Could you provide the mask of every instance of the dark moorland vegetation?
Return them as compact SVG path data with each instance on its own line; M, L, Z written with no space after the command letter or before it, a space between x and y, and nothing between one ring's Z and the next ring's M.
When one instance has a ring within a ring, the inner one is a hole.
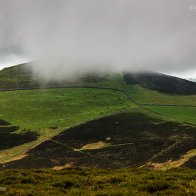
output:
M23 144L29 142L36 140L38 138L38 134L32 131L24 130L20 131L22 132L20 133L15 132L20 128L16 126L13 126L9 123L5 121L0 119L0 150L8 149L9 148Z
M128 85L132 84L136 84L140 85L145 88L152 90L159 91L159 92L171 94L176 95L195 95L196 93L196 83L190 81L175 77L166 75L165 74L149 72L143 73L126 73L124 74L124 78L126 82Z
M195 195L196 191L196 171L188 169L178 169L170 170L165 172L161 171L152 171L138 168L115 170L106 170L83 168L74 168L70 169L66 169L58 171L49 169L31 170L5 170L0 173L0 187L5 187L4 192L0 192L4 195L59 195L125 195L177 195L175 196L184 195Z
M88 122L64 131L64 132L41 144L32 150L28 152L27 156L20 160L4 164L4 167L9 168L43 168L47 167L51 168L57 166L63 166L69 163L73 165L78 166L105 168L121 168L129 166L141 166L151 162L159 163L168 161L169 160L177 160L181 158L181 156L194 149L196 145L196 128L188 125L183 125L178 123L160 120L136 111L135 112L119 113ZM184 164L183 159L181 165Z

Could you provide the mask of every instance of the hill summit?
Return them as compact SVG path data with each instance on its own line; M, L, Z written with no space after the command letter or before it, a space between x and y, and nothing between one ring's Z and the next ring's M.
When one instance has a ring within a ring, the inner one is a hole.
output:
M163 74L159 73L151 72L144 72L142 73L126 73L124 74L124 78L127 84L137 84L145 88L147 88L151 90L155 90L164 93L180 95L191 95L196 94L196 83L194 82L183 79L176 77Z

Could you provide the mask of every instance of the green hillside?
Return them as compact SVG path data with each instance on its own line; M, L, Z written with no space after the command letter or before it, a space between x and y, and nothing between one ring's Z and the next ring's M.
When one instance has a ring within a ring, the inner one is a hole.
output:
M4 151L0 151L0 162L3 160L8 159L19 152L24 152L25 149L33 145L37 145L66 129L91 120L117 112L129 110L136 107L136 106L128 100L126 95L123 92L119 91L100 89L88 89L74 88L62 89L58 88L58 89L17 91L0 92L0 118L9 122L14 125L19 127L17 132L23 134L23 130L31 130L40 135L37 140L15 148L8 149ZM0 135L3 130L0 129Z
M170 119L173 120L177 120L181 122L185 122L189 123L196 124L196 95L172 95L164 93L162 93L144 88L138 85L129 85L127 88L128 94L139 104L143 107L149 109L154 112L162 114L166 116Z
M178 121L190 123L196 125L196 107L190 107L168 106L146 106L146 108L164 115L174 120L178 120Z
M71 82L64 80L60 81L51 81L47 82L42 80L37 76L32 74L29 63L4 69L0 73L0 119L4 122L9 122L9 125L5 125L0 126L0 134L2 138L6 138L7 144L3 143L0 152L0 163L4 166L12 168L19 167L29 167L33 168L39 166L47 167L62 166L68 162L72 162L78 166L85 166L106 167L108 164L105 160L112 160L113 164L109 164L113 168L119 168L127 166L141 165L145 165L149 167L157 167L158 164L162 163L161 168L184 166L189 160L189 167L192 167L194 160L195 150L196 95L193 96L194 84L180 79L169 77L169 81L175 84L169 91L165 92L165 80L168 76L158 74L155 81L151 76L145 77L146 84L133 81L125 74L96 74L94 73L83 75ZM62 138L69 138L69 132L80 138L72 138L68 141ZM178 93L174 88L180 80L180 85ZM171 164L166 164L167 160L171 160ZM101 161L93 158L99 156ZM90 138L91 132L96 134ZM88 160L85 165L82 160ZM151 89L153 83L155 87ZM162 90L156 88L160 86ZM80 137L84 137L83 141ZM69 147L65 148L67 144ZM53 162L50 160L57 160ZM30 167L28 163L32 164Z
M160 93L160 92L147 89L139 85L128 85L128 89L129 93L132 97L135 100L142 105L167 105L186 106L195 106L196 108L196 94L194 95L173 95L164 93Z
M62 128L76 124L84 122L92 119L123 110L130 109L136 107L134 104L129 101L124 93L120 91L100 89L74 88L58 88L56 89L35 90L31 90L25 91L26 90L14 91L0 92L0 118L20 127L35 130L44 128L55 127Z
M5 90L24 89L45 88L64 87L75 86L79 86L86 87L90 86L110 88L121 89L121 80L122 76L117 74L107 74L99 73L84 74L77 78L75 78L71 81L63 80L49 80L41 78L41 77L33 72L32 69L33 64L29 63L19 65L15 66L6 68L0 71L0 90Z

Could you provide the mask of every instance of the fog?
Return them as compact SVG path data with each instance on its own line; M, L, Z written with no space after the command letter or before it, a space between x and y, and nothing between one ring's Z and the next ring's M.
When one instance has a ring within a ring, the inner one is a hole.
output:
M29 59L34 60L34 72L39 74L44 77L60 79L92 71L115 72L122 71L149 70L171 73L176 73L191 72L196 69L196 0L0 0L0 59L9 58L13 55Z

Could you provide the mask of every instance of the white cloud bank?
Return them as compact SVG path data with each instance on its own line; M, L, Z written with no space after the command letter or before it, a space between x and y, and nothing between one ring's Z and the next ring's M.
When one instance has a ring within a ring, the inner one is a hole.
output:
M151 70L163 72L177 72L181 75L184 71L189 72L196 69L196 8L196 0L91 0L0 0L0 59L13 54L32 59L41 59L42 63L37 64L35 71L47 77L55 77L60 78L72 75L79 72L84 72L100 70L108 71L145 70Z

